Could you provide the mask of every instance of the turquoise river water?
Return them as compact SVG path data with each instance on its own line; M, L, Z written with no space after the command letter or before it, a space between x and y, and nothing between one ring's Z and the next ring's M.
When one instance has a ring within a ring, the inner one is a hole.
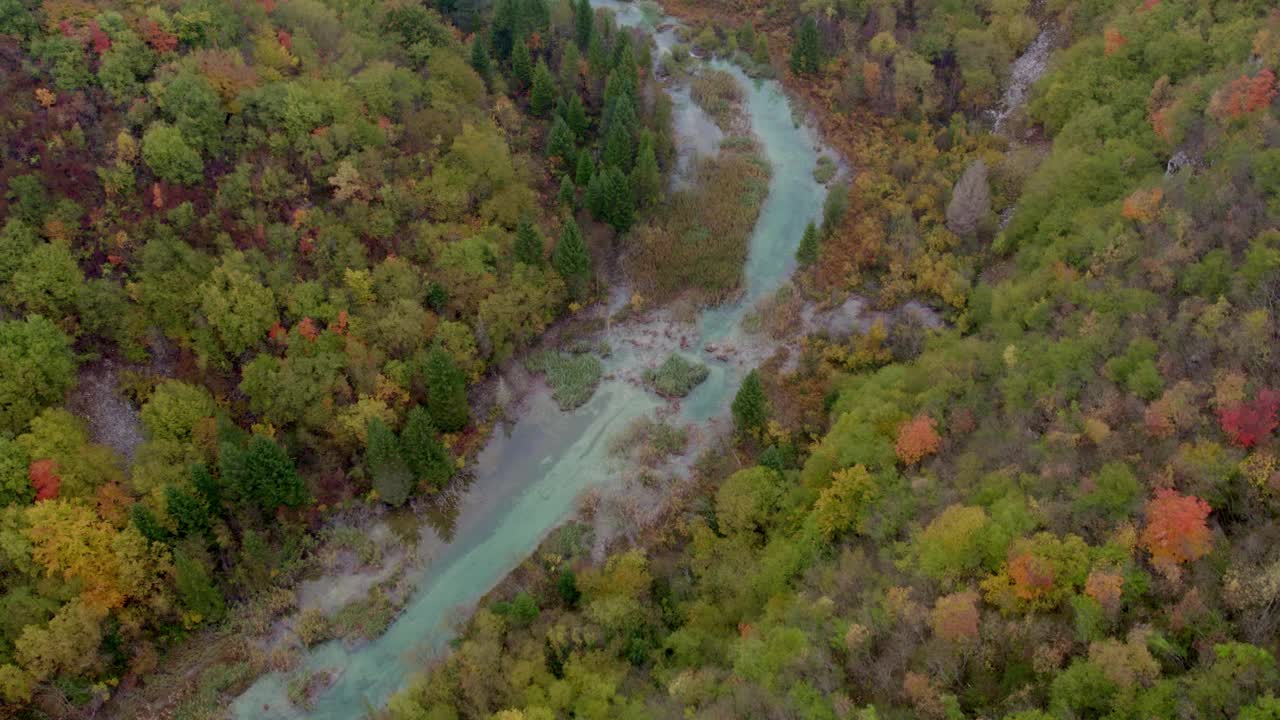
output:
M405 609L382 637L351 649L334 640L307 651L296 674L271 673L262 677L235 701L230 712L238 720L351 720L383 705L427 659L445 651L458 621L573 512L577 498L589 488L606 485L616 478L607 461L608 439L632 421L659 408L660 401L637 384L607 379L588 403L571 412L561 412L545 393L535 393L508 432L495 432L474 466L475 478L461 500L456 528L450 538L428 537L423 548L429 560L415 578L415 589ZM724 416L745 370L740 363L720 362L697 349L708 343L749 344L739 326L747 310L788 280L795 267L794 252L806 223L819 217L827 189L812 178L821 147L813 130L795 121L787 98L776 81L754 81L731 64L711 60L711 66L734 74L744 90L744 109L772 171L768 193L752 235L744 275L744 292L735 302L705 311L698 321L699 340L687 354L709 365L712 375L681 404L678 420L695 424ZM687 91L673 87L675 129L683 166L689 156L714 150L720 132L690 100ZM662 53L674 43L673 22L655 6L597 0L593 4L615 10L619 24L648 30ZM336 672L334 684L314 697L314 710L302 712L286 700L289 678L316 671ZM640 360L619 338L607 337L615 351L605 361L606 377L623 374ZM625 324L609 332L627 333Z

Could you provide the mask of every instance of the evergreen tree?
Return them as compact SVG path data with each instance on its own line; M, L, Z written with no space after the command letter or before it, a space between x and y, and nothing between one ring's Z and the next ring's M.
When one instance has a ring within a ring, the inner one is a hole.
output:
M798 74L812 74L818 72L821 60L818 32L816 22L812 16L805 16L792 49L791 58L791 70Z
M481 78L488 84L490 80L492 69L489 51L483 38L478 33L473 40L470 53L470 65Z
M739 433L746 434L750 433L755 434L762 432L766 425L768 409L763 387L757 370L752 370L746 377L736 395L731 407L736 427Z
M212 514L219 516L223 514L222 503L222 488L219 482L204 463L195 463L189 469L189 475L193 487Z
M542 117L550 110L555 103L558 93L555 80L544 60L539 59L533 73L532 86L530 94L530 109L535 116Z
M373 487L383 501L394 506L401 506L408 498L413 487L413 477L406 462L398 440L389 427L379 418L374 417L367 425L367 438L364 459L366 469L372 481Z
M572 167L576 145L574 134L567 122L558 114L554 119L547 140L547 158L552 159L558 159L560 168L566 172Z
M142 502L137 502L130 507L130 521L145 538L152 542L166 542L169 538L169 532L160 522L153 511Z
M605 172L603 181L604 209L604 218L617 232L624 232L634 223L635 210L634 196L628 177L617 167L611 167Z
M634 161L634 143L630 128L622 122L615 119L610 126L605 142L603 157L603 165L607 168L615 168L625 172L629 172Z
M238 488L242 498L254 504L263 511L270 512L281 506L295 507L304 503L307 497L306 488L287 452L269 437L255 433L244 450L231 443L224 443L220 450L219 465L222 476Z
M527 44L521 40L515 43L512 52L512 76L515 81L515 86L521 90L528 88L532 80L533 70L533 61Z
M558 72L561 87L567 93L573 95L577 94L580 82L579 69L581 54L576 44L569 43L562 50Z
M566 173L561 179L561 183L560 188L557 194L557 202L561 207L572 211L576 205L576 186Z
M571 95L566 107L565 119L578 140L585 139L589 126L589 119L584 104L575 89Z
M578 158L574 176L574 180L577 185L581 187L589 185L594 175L594 165L588 151L585 150L578 154Z
M797 250L796 257L800 264L806 266L813 264L818 259L819 243L818 231L816 226L812 221L807 224Z
M585 298L591 276L591 258L583 236L576 222L572 217L567 217L561 237L552 254L552 265L564 280L571 297L578 301Z
M583 50L588 49L594 37L594 12L590 4L590 0L579 0L575 8L575 39L577 46Z
M605 217L607 213L607 201L604 184L605 172L601 171L593 174L588 183L586 193L586 206L594 218L599 220Z
M407 415L406 422L400 436L400 443L410 470L417 481L437 489L442 488L454 474L455 466L449 452L440 441L426 409L416 405Z
M466 389L466 381L463 371L459 369L446 351L439 347L435 347L429 352L424 365L424 376L427 387L428 407L433 424L444 432L454 432L464 429L469 421L469 410Z
M592 77L596 79L602 79L607 77L609 73L608 59L604 45L599 33L593 33L591 37L587 50L587 56L589 69Z
M661 178L656 159L653 134L650 130L644 129L641 134L635 169L632 174L632 186L634 187L637 204L642 207L650 207L658 201L661 191Z
M166 485L164 491L166 512L176 525L177 534L181 537L204 533L209 529L210 521L208 510L199 497L175 485Z
M544 260L544 244L541 236L531 222L523 221L518 224L514 247L514 253L517 261L532 267L538 267L542 265Z
M770 63L770 53L768 47L767 36L762 33L757 35L755 45L752 51L752 58L758 63L762 65L766 65Z
M516 12L514 0L496 0L491 20L490 33L490 47L500 60L505 60L511 57L517 36L515 32Z

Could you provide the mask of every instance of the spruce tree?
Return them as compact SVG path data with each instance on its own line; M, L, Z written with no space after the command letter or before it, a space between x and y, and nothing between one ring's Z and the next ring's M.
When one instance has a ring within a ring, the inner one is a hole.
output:
M426 409L416 405L408 414L405 425L401 432L400 443L410 470L418 481L436 489L442 488L452 477L456 468L449 452L440 441Z
M544 245L542 237L532 223L523 220L518 226L514 246L514 253L517 261L532 267L538 267L542 265L544 260Z
M414 479L406 462L398 440L389 427L379 418L374 417L367 425L367 438L364 458L366 470L371 478L373 487L383 501L394 506L401 506L408 498L413 486Z
M424 366L424 375L427 388L428 407L434 426L446 432L455 432L465 428L469 420L469 410L466 389L466 380L462 370L458 368L448 353L439 347L435 347L428 353Z
M791 58L791 70L798 74L812 74L818 71L820 63L820 50L818 33L816 23L812 16L805 16L792 49Z
M576 44L568 43L562 50L558 72L561 87L569 94L577 94L580 80L579 71L581 54Z
M594 175L594 164L588 151L585 150L578 154L577 166L575 170L574 179L575 183L581 187L588 186Z
M616 120L610 126L605 141L603 156L603 165L607 168L615 168L625 172L629 172L634 161L634 144L630 129L625 123Z
M594 35L594 12L590 4L590 0L579 0L575 8L575 39L578 47L585 51L589 47Z
M653 135L650 130L644 129L641 134L635 169L632 174L632 186L634 187L637 204L642 207L649 207L655 204L660 197L661 189L661 178L656 159Z
M547 158L552 159L559 159L561 169L566 172L571 169L575 152L575 137L567 122L558 114L553 121L547 140Z
M561 237L552 254L552 265L564 280L571 297L576 300L585 299L589 284L591 271L591 258L583 236L575 220L571 216L566 218Z
M604 172L600 171L593 174L588 183L586 193L586 205L595 220L601 220L607 215L607 201L604 184Z
M491 78L491 73L492 69L489 51L483 38L478 33L473 40L470 55L470 65L481 78L488 84Z
M752 370L744 379L736 395L731 407L737 430L742 434L757 434L764 429L767 421L767 402L759 376L758 371Z
M164 491L166 512L176 525L177 533L181 538L196 534L202 534L208 530L210 525L210 518L208 510L203 501L195 495L176 485L165 485Z
M589 45L586 52L591 76L597 79L603 79L607 77L609 73L608 59L604 45L599 33L593 33L590 39Z
M544 60L539 59L533 72L532 85L530 93L530 109L535 116L542 117L550 110L555 103L558 93L555 80Z
M560 188L557 194L557 202L561 207L571 211L575 209L576 205L576 186L570 178L568 174L562 176Z
M811 221L807 225L796 252L796 258L801 265L807 266L812 264L818 260L819 243L818 232L815 224Z
M634 195L628 177L617 167L611 167L606 172L603 179L604 211L605 220L618 232L623 232L630 228L634 221L635 211Z
M565 118L570 128L579 140L584 139L589 128L589 119L584 105L576 89L571 94L566 110Z
M522 40L518 40L515 44L512 51L512 76L518 89L522 90L529 87L532 80L533 70L533 61L527 44Z
M230 443L224 443L220 451L219 466L222 476L238 488L242 498L256 505L263 511L272 512L281 505L295 507L305 503L307 495L305 485L285 450L269 437L255 434L244 449Z

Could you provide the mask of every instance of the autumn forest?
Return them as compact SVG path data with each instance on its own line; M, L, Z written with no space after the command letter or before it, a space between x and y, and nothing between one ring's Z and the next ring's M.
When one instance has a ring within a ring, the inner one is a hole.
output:
M1280 9L1260 0L0 0L0 718L507 720L603 719L1006 720L1277 719L1280 710L1280 333Z

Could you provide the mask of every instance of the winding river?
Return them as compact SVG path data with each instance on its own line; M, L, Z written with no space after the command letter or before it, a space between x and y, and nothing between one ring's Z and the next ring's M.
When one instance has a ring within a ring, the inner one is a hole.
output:
M427 659L445 649L458 620L534 550L544 537L573 513L576 499L586 490L616 481L607 458L609 437L665 403L631 380L652 358L630 340L638 333L655 334L641 325L617 325L604 337L614 350L605 361L606 378L590 401L574 411L562 413L546 393L536 393L526 402L522 416L505 432L496 432L474 464L475 478L461 500L456 528L448 539L428 533L423 550L430 560L415 580L416 589L400 616L380 638L352 649L335 640L308 651L293 674L271 673L260 678L230 708L237 720L350 720L384 704ZM768 192L752 235L744 275L744 291L738 301L703 312L685 353L709 365L712 374L681 404L677 420L697 424L724 417L748 363L741 358L720 361L700 349L711 343L742 348L753 342L740 329L742 317L760 299L776 290L794 272L794 252L806 223L819 217L827 189L812 178L821 147L812 129L796 125L787 98L776 81L752 81L734 65L713 60L709 64L734 75L743 88L745 112L772 171ZM706 133L719 132L682 90L672 91L677 141L683 156L709 151ZM593 0L593 5L614 9L620 25L647 29L663 53L675 42L672 23L655 5ZM289 678L320 671L337 671L335 683L315 697L313 711L298 710L286 699Z

